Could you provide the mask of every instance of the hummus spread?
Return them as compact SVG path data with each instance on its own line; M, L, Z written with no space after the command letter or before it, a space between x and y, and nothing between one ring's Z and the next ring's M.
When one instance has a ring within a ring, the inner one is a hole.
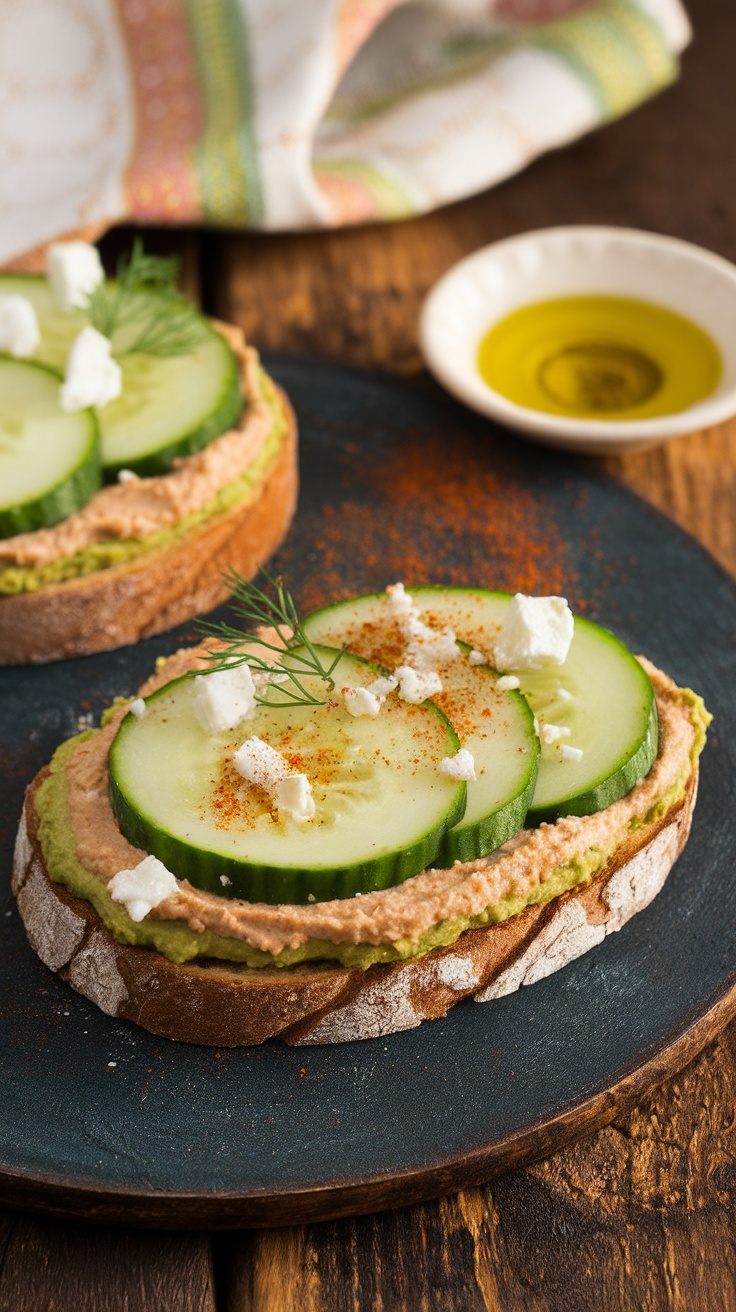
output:
M240 426L221 435L192 456L176 459L169 474L133 479L100 489L83 508L55 526L0 540L0 594L29 590L118 562L144 550L157 549L180 530L186 531L207 516L229 508L228 502L247 492L249 483L272 456L285 429L275 391L261 371L257 353L245 345L241 330L227 329L226 336L238 360L246 411ZM223 490L233 489L233 497L223 499Z
M116 708L104 728L62 746L35 801L41 818L40 836L50 876L92 902L105 924L122 942L150 944L175 962L208 955L257 965L288 965L307 960L331 959L360 966L418 956L455 940L464 930L509 918L535 902L545 902L578 884L587 882L602 868L629 831L660 818L682 797L703 745L709 716L699 696L677 687L667 676L642 659L654 686L659 717L659 754L649 773L626 796L603 811L584 817L569 817L521 833L493 854L470 863L456 863L451 870L428 870L394 887L351 898L301 906L253 904L199 890L184 879L177 894L161 903L137 925L107 892L107 884L119 870L133 868L147 854L131 846L119 831L108 797L107 764L109 749L127 705ZM174 654L141 691L145 695L191 669L204 667L201 647Z

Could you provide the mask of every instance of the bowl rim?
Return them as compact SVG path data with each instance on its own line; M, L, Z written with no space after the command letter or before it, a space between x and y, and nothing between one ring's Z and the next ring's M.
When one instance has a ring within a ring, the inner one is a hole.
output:
M451 266L433 285L422 304L419 320L419 344L426 364L444 386L472 408L522 432L571 446L581 439L595 443L624 446L630 443L655 442L721 423L736 413L736 381L718 395L703 398L684 410L648 419L604 420L560 416L522 406L504 397L477 374L477 387L472 386L461 369L452 363L438 347L436 337L436 315L444 311L442 304L455 282L473 268L512 248L567 241L573 238L589 239L593 247L618 243L621 248L655 248L686 262L708 268L718 277L731 285L736 299L736 266L723 257L696 244L680 238L625 226L572 224L535 229L501 238L470 253ZM724 352L723 340L716 338L716 345ZM496 321L490 317L486 330Z

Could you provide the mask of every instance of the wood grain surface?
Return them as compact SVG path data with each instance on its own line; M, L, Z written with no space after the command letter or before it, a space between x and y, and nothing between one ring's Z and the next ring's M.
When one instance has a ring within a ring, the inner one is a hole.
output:
M593 1135L530 1167L510 1172L495 1183L431 1204L353 1220L278 1230L209 1237L89 1229L12 1214L0 1215L0 1312L190 1312L395 1312L661 1312L736 1312L736 1021L681 1073ZM184 255L188 283L210 311L244 325L254 344L390 369L422 379L415 329L418 306L429 285L456 259L493 239L525 229L569 222L599 222L645 227L693 240L736 260L736 161L732 128L736 9L728 0L689 0L695 35L679 84L625 120L536 164L491 192L426 217L390 227L297 236L151 235L151 244L168 251L175 243ZM608 462L605 467L692 532L732 573L736 573L736 422ZM129 242L129 233L117 231L104 240L107 259Z

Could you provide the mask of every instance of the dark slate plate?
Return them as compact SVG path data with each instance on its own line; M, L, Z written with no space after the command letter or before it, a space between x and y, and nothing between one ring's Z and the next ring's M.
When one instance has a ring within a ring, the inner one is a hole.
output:
M0 1194L5 1198L61 1213L163 1225L274 1224L407 1203L489 1177L509 1163L547 1151L611 1118L614 1110L683 1062L736 1010L736 811L733 800L736 729L736 596L732 582L692 540L589 464L521 443L457 406L401 383L324 364L280 360L273 370L293 398L302 429L302 498L298 520L276 562L305 606L395 581L463 583L531 591L558 590L682 681L701 691L716 717L702 772L701 792L691 841L656 902L620 932L558 974L491 1005L461 1004L443 1020L382 1040L295 1051L275 1041L259 1049L216 1052L164 1041L100 1013L43 967L28 947L5 878L0 903ZM0 817L3 874L7 877L23 787L85 712L96 716L116 693L131 693L156 660L186 636L185 629L126 650L43 668L0 671L3 787Z

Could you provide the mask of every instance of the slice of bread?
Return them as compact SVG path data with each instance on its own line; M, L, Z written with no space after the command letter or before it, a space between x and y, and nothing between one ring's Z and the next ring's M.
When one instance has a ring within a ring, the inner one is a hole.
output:
M169 629L225 600L229 593L222 576L230 566L249 579L280 545L293 516L298 488L296 420L284 392L276 388L288 422L288 433L256 494L219 515L212 516L165 549L144 554L128 562L30 592L0 596L0 665L41 663L117 648Z
M655 898L688 837L697 790L697 770L691 774L684 797L659 820L632 830L593 881L500 923L467 931L453 944L411 961L359 969L330 964L256 969L210 959L176 965L151 948L118 944L89 904L49 878L39 840L35 794L47 771L43 770L28 790L15 850L13 888L30 943L43 962L109 1015L126 1018L158 1035L187 1042L224 1047L257 1044L276 1036L293 1045L332 1043L378 1037L417 1026L425 1019L439 1018L464 997L487 1002L551 974L616 931Z

